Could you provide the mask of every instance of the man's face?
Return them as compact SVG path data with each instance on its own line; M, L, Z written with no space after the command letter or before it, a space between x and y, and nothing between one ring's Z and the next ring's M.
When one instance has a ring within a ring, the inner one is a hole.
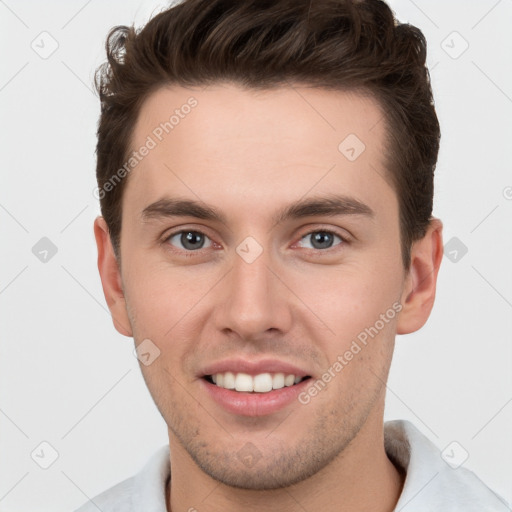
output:
M281 88L266 92L244 91L239 87L218 84L204 89L164 88L151 95L143 106L134 133L132 149L140 148L151 137L158 143L130 174L122 201L121 274L131 328L137 345L148 338L160 351L160 357L141 369L150 391L169 428L171 446L186 453L210 476L229 485L256 489L273 488L297 482L321 470L339 454L360 431L382 429L384 390L396 335L396 306L403 292L405 274L402 266L398 204L395 192L386 180L384 133L381 110L376 102L357 94L308 89ZM153 131L192 95L198 102L159 143ZM297 208L283 216L290 205L328 199L340 202L334 210ZM188 207L175 210L176 201L190 201L222 217L206 218ZM278 388L283 379L279 374L310 378L266 393L270 381ZM259 392L230 390L216 385L210 375L223 374L215 379L242 389L256 382ZM271 374L249 379L236 373Z

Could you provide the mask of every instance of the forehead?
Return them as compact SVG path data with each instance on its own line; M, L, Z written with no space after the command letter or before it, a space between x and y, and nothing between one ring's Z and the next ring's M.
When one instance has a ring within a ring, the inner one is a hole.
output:
M378 102L370 95L355 91L335 91L318 88L307 88L291 86L263 90L245 89L235 84L221 83L201 88L163 87L150 95L142 105L132 138L132 145L137 148L149 134L159 142L172 134L176 136L194 131L199 136L187 141L193 145L197 145L202 135L201 147L203 151L216 149L209 144L229 139L254 137L274 143L274 150L280 148L286 153L287 145L283 143L294 139L303 143L311 139L314 131L336 150L339 142L350 132L362 140L379 139L383 126L383 112Z
M367 200L378 199L383 187L390 193L384 167L385 141L383 114L377 100L360 93L290 86L261 91L247 90L232 84L216 84L203 88L167 87L154 92L143 104L133 133L131 149L136 151L145 146L150 148L130 174L123 200L135 200L141 210L150 201L158 200L164 191L202 199L205 193L221 202L226 195L259 198L260 204L270 204L274 200L294 200L310 191L359 191Z

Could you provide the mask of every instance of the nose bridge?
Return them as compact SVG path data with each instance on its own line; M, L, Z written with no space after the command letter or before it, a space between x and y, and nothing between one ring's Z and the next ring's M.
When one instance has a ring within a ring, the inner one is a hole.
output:
M253 337L263 333L269 329L287 329L286 298L284 291L278 290L279 282L270 269L272 265L272 256L270 251L259 245L257 247L253 240L246 240L238 246L234 255L232 269L226 282L225 301L221 308L221 328L228 328L243 337Z
M234 293L239 292L240 298L249 297L254 301L260 297L268 294L269 280L269 271L267 267L269 263L269 258L267 254L258 256L254 261L248 260L238 254L234 259L233 273L234 287Z

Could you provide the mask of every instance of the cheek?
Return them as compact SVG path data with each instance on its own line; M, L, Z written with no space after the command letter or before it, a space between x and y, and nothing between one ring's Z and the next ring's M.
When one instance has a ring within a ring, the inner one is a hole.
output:
M159 339L166 325L168 330L172 325L174 318L179 314L172 299L176 292L168 293L168 288L163 280L157 279L155 275L151 273L146 274L139 272L135 278L130 281L125 290L130 307L130 313L136 326L138 327L138 332L136 337L146 337Z
M400 297L402 277L400 267L395 263L389 266L371 262L365 263L360 259L357 263L348 264L344 266L319 269L309 274L305 273L293 277L293 289L316 317L332 331L328 333L326 339L336 340L339 345L343 345L356 337L361 331L374 325L381 315L388 312L386 326L396 317L396 302Z
M380 269L359 266L348 271L334 273L322 279L311 279L307 288L314 303L313 312L331 329L320 336L312 326L309 332L315 342L326 356L327 365L320 379L332 391L328 393L318 393L326 403L337 403L340 410L350 411L362 404L372 400L378 395L386 378L393 352L397 318L401 307L398 301L400 297L400 281L398 272L384 272ZM322 390L323 384L318 385Z
M172 348L172 354L180 359L193 349L190 340L198 339L206 318L204 310L205 296L214 288L221 274L212 267L204 266L196 266L173 268L167 263L158 262L150 264L148 257L144 263L135 261L127 268L125 290L130 318L136 342L149 338L164 352Z

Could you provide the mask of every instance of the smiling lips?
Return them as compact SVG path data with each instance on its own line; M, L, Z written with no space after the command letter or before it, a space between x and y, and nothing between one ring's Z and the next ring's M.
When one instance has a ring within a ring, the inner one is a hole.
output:
M301 382L305 377L298 376L294 374L286 374L281 372L273 373L261 373L254 375L242 372L236 373L225 371L205 377L217 386L226 389L241 392L246 392L267 393L273 390L277 390L286 387L292 386Z
M212 363L202 368L198 376L203 384L201 389L226 411L238 416L261 416L275 413L297 401L297 396L307 385L312 376L298 366L285 361L267 357L259 360L249 360L242 358L226 359Z
M225 411L239 417L250 417L264 416L276 413L293 404L301 406L297 398L309 383L310 377L281 372L272 373L268 372L252 374L241 372L234 372L224 371L206 375L200 380L204 392ZM234 386L231 390L224 386ZM274 380L277 384L274 390ZM214 377L217 382L213 381Z

